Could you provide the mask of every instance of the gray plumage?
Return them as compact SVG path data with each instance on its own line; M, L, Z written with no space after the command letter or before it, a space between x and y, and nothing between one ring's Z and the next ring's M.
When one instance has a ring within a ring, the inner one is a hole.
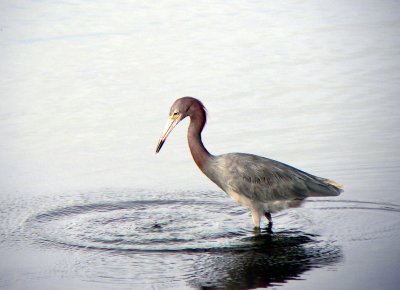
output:
M210 162L211 164L208 176L224 190L234 190L243 194L249 198L257 200L261 202L267 202L273 200L298 199L313 196L336 196L340 194L340 190L329 180L312 175L283 163L256 155L240 153L230 153L214 157Z
M300 206L306 197L314 197L337 196L342 192L341 186L333 181L315 176L280 162L259 156L242 153L232 153L216 156L211 155L205 148L201 140L201 133L206 121L205 108L199 100L189 97L185 97L175 101L170 111L170 117L162 136L159 141L156 152L160 150L168 135L177 124L188 115L191 119L188 132L189 146L194 160L202 172L238 203L250 209L255 227L260 228L260 218L265 215L272 226L271 214L287 208Z

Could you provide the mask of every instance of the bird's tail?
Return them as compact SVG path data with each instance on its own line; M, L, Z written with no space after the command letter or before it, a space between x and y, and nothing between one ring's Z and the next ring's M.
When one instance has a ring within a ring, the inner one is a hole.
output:
M310 190L310 196L315 197L332 196L336 196L340 195L341 192L343 192L343 185L340 184L332 180L317 177L317 182L312 182L307 184Z
M326 180L326 184L327 183L332 186L340 190L341 193L343 190L343 185L336 182L337 181L330 180Z

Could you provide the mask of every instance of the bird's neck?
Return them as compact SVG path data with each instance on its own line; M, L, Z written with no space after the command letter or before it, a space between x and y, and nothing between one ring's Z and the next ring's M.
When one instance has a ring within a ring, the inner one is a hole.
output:
M203 129L206 122L206 115L203 109L197 113L190 116L190 123L188 131L188 141L190 150L193 158L198 167L204 172L206 163L210 160L212 156L203 145L201 137L201 133Z

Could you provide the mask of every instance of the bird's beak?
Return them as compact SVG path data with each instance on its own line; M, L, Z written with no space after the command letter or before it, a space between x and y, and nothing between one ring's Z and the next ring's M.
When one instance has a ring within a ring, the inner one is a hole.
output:
M179 123L180 119L179 117L175 118L173 117L169 117L167 121L166 125L161 137L160 138L156 149L156 153L158 153L161 149L164 143L168 136L175 126Z

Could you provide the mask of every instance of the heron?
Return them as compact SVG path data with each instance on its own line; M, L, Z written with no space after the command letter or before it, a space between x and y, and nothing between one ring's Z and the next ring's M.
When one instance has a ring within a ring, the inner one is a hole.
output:
M237 203L249 209L255 229L260 229L261 218L265 216L268 221L268 229L272 228L272 214L282 210L294 207L299 207L307 197L319 197L338 196L343 190L341 185L332 180L318 177L281 162L271 159L251 154L241 153L230 153L219 155L211 155L203 144L201 134L206 122L206 109L200 100L192 97L183 97L176 100L171 107L166 125L157 145L156 154L160 151L168 136L177 124L185 118L190 116L190 122L187 135L190 151L194 161L202 172Z

